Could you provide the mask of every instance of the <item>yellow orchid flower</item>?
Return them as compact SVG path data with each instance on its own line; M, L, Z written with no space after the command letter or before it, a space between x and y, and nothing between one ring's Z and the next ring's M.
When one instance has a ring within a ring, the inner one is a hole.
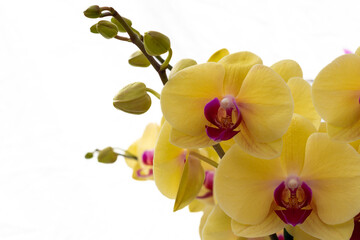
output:
M346 54L337 58L320 72L314 81L312 88L314 106L320 115L327 123L328 134L331 138L342 141L351 142L360 139L360 56L353 54Z
M270 161L252 157L241 150L236 144L231 147L220 162L215 175L214 192L219 205L224 212L232 218L232 230L237 236L248 237L259 237L269 235L279 231L287 225L297 226L306 233L314 237L325 240L340 240L349 239L354 227L353 217L360 212L360 164L360 155L349 144L330 140L327 134L317 132L311 122L299 115L295 114L288 131L283 138L284 144L281 156Z
M303 77L303 73L301 68L299 64L296 61L287 59L286 60L282 60L272 65L271 68L281 76L285 81L286 82L288 82L290 78L294 77L298 77L302 78Z
M138 159L137 161L133 159L124 157L127 165L133 169L133 178L137 180L153 180L153 159L155 146L160 130L160 126L154 123L151 123L147 125L141 138L136 141L129 147L127 151L133 155L135 155Z
M173 128L170 134L170 140L173 144L183 148L207 147L232 138L241 146L243 150L255 156L269 159L280 155L282 144L281 137L286 131L290 123L293 110L293 100L289 88L280 76L271 69L261 64L262 60L254 54L249 52L239 52L224 57L217 63L210 62L189 67L182 70L173 76L163 88L161 96L161 107L165 118Z
M169 142L169 138L171 127L169 123L165 121L161 129L159 137L155 147L154 162L154 178L156 186L163 195L171 199L175 199L174 211L178 210L190 204L190 210L197 211L202 208L207 204L213 204L213 189L214 167L199 160L200 153L203 156L214 159L215 164L219 159L213 149L184 149L173 145Z

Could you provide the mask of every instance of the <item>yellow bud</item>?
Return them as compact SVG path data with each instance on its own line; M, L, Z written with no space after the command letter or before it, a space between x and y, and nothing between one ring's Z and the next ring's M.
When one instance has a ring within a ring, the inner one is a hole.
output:
M175 64L170 72L169 77L169 79L173 77L176 73L186 68L197 64L197 62L195 60L191 59L183 59L181 60Z
M133 114L142 114L144 113L150 108L151 104L151 99L146 90L146 85L143 83L139 82L135 82L135 83L130 84L125 87L114 97L113 102L114 107L125 112Z
M119 32L126 32L126 31L123 26L122 26L118 20L113 17L112 19L111 17L111 22L115 24L117 27ZM123 19L130 28L132 24L132 21L124 17L122 17Z
M92 5L94 6L91 6L87 9L84 11L84 15L89 18L96 18L100 17L101 13L100 7L96 5Z
M145 49L148 54L152 56L158 56L167 52L170 48L170 41L168 37L161 33L153 31L149 31L144 34L144 43Z
M360 56L360 48L359 46L355 52L356 55Z
M139 50L139 51L134 52L130 57L128 61L129 64L133 66L140 67L148 67L150 64L149 60L147 59L143 53Z
M114 163L117 159L117 155L114 151L112 147L108 147L100 151L99 152L98 157L98 161L102 163Z
M117 26L114 24L108 21L104 20L100 21L99 21L96 26L97 26L97 30L103 37L108 39L112 38L116 36L118 32Z

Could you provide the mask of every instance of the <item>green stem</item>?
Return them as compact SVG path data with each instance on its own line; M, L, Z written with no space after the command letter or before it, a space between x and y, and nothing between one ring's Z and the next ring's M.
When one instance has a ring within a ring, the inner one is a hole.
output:
M122 156L126 158L137 160L139 159L135 156L131 155L127 155L119 153L116 153L117 155Z
M271 240L279 240L275 232L274 234L273 234L269 236Z
M150 88L148 88L144 89L148 92L152 93L152 94L160 100L160 94L154 90Z
M120 36L118 36L118 35L113 38L123 41L131 42L132 41L128 38Z
M163 63L160 68L161 70L165 70L167 67L171 59L172 55L172 49L170 48L168 52L168 55L166 59Z
M165 60L160 56L156 56L154 57L160 61L160 63L164 63ZM169 64L168 63L167 69L169 69L171 71L173 67Z
M225 153L223 149L219 143L216 144L212 146L213 148L216 152L220 158L224 158L223 157Z
M211 159L204 156L196 152L190 152L191 155L211 165L216 168L218 167L218 163L212 160Z
M104 7L101 9L109 11L114 18L122 25L128 34L130 38L130 39L141 51L149 61L153 67L158 73L163 84L164 86L168 80L165 70L166 69L162 70L160 68L160 64L151 56L146 52L145 48L143 43L136 33L130 28L118 12L111 7Z

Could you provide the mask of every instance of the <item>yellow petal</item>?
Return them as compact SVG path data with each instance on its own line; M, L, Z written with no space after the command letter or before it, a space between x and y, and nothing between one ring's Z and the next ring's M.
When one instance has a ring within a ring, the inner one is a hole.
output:
M143 153L147 150L153 150L155 147L156 142L159 135L160 129L159 125L158 125L154 123L151 123L147 125L141 138L139 139L137 149L137 153L138 159L140 159L141 160L142 156ZM141 166L142 166L143 162L142 161L139 161Z
M228 50L226 48L222 48L224 49L221 49L217 51L213 54L212 55L208 60L207 62L217 62L224 57L230 54Z
M254 225L247 225L239 223L234 220L232 220L232 229L235 235L245 237L251 238L258 237L262 237L270 235L275 233L283 229L286 224L277 216L275 212L271 210L264 220L258 224Z
M247 154L241 150L239 146L235 143L226 153L220 162L215 175L214 186L214 193L219 205L224 212L233 219L240 223L247 224L259 224L265 219L269 212L270 206L273 201L273 193L275 189L281 182L284 176L281 170L279 159L269 160L258 159Z
M219 61L225 68L224 91L224 95L229 95L236 96L238 93L244 79L251 68L253 66L257 64L262 64L261 58L254 54L250 52L240 52L231 54L223 58Z
M317 213L312 212L308 218L307 218L303 224L299 225L299 226L302 230L310 235L320 239L333 240L345 240L350 239L354 226L354 221L352 220L346 222L341 224L335 225L330 225L326 224L320 220L320 218L315 214Z
M305 160L302 172L300 178L311 188L314 200L316 204L318 215L323 222L327 224L338 224L343 223L353 218L356 214L360 212L360 156L355 149L348 144L330 140L326 133L314 133L309 138L306 147Z
M293 227L289 225L287 225L286 229L291 236L293 236L293 239L296 240L319 240L319 239L312 236L308 234L299 228L299 226Z
M162 127L160 131L159 137L155 148L153 165L154 177L155 183L160 192L167 197L174 199L176 196L179 186L184 166L184 162L185 158L184 150L173 145L169 141L169 136L171 128L170 123L165 122Z
M172 144L180 147L189 149L194 148L199 148L208 147L213 145L217 144L207 136L206 131L204 131L198 135L195 136L189 135L185 133L179 131L174 128L172 128L170 135L170 141Z
M360 47L358 47L355 53L356 55L360 56Z
M203 216L201 218L199 228L199 234L202 239L202 232L208 217L210 214L213 208L213 206L206 206L203 211Z
M293 113L294 105L290 90L286 83L281 78L281 77L268 67L261 65L255 65L249 72L245 79L238 95L236 98L244 121L252 136L259 142L270 142L281 138L286 131L290 123Z
M285 81L286 82L288 82L289 79L293 77L298 77L302 78L303 77L303 73L301 68L299 64L295 61L291 60L282 60L272 65L271 68L281 76Z
M139 140L135 141L132 145L131 144L127 151L129 153L135 156L138 156L137 148ZM130 158L126 158L125 156L125 161L128 166L133 169L138 163L138 161L134 159Z
M321 122L319 127L318 132L325 133L327 133L327 126L326 122Z
M329 123L327 125L328 133L331 138L338 141L348 142L355 141L359 139L360 139L360 118L359 120L352 124L348 126L344 127L340 127L333 125Z
M189 135L195 136L205 132L205 126L208 122L204 115L204 108L207 103L216 97L221 98L222 92L223 82L225 71L221 64L213 63L206 63L189 67L179 72L167 82L162 91L161 98L161 108L165 118L174 128Z
M247 240L244 238L239 238L232 232L231 225L231 218L224 213L218 205L216 205L208 217L202 232L202 240L221 240L219 239L226 240Z
M339 127L347 127L360 119L360 108L359 104L360 90L360 57L354 54L346 54L339 57L323 69L318 75L314 81L312 88L314 106L320 115L326 122Z
M294 101L294 112L303 116L311 121L318 130L321 121L321 117L320 116L316 111L314 106L313 105L311 93L311 87L309 83L301 78L297 77L296 78L292 78L288 80L288 85L291 91L292 96Z
M188 208L189 206L189 211L192 212L198 212L203 210L205 206L205 204L197 199L195 199L189 204Z
M194 157L190 153L187 158L184 168L176 198L174 206L174 212L183 208L187 206L191 201L195 199L199 192L203 184L205 176L204 170L201 164L200 160Z
M305 149L308 138L312 133L316 132L316 130L312 123L307 119L297 114L294 114L289 128L286 134L284 135L283 140L284 145L283 150L281 154L281 158L282 164L285 170L286 170L287 176L294 175L298 176L301 171L303 167L305 156Z
M254 138L250 133L247 127L243 122L240 126L240 133L235 136L234 139L236 143L240 146L243 151L249 154L258 158L265 159L272 159L277 157L280 156L283 144L282 139L280 138L276 140L271 142L265 143L256 142Z

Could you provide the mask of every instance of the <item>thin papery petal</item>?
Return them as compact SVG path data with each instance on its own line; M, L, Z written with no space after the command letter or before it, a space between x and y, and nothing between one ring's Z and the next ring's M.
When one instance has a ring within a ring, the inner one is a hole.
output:
M221 49L217 51L213 54L212 55L208 60L207 62L217 62L223 58L224 57L230 54L229 52L226 48L222 48L224 49Z
M176 196L179 186L184 166L184 162L185 158L184 150L173 145L169 141L169 136L171 128L170 123L165 122L162 127L160 133L155 149L154 156L154 165L153 167L154 171L155 183L160 192L167 197L174 199Z
M313 105L311 93L311 87L309 83L301 78L295 77L297 78L292 78L288 81L288 85L291 91L292 96L294 101L294 113L295 113L299 114L308 119L313 123L316 128L317 129L318 129L321 121L321 117L320 116L316 111L314 106Z
M359 120L352 124L346 127L340 127L333 125L329 123L327 124L327 128L329 136L333 139L339 141L349 142L354 141L360 139L360 118Z
M360 57L354 54L347 54L337 58L320 72L314 81L312 88L312 92L314 105L319 114L326 122L339 127L347 127L360 119L360 107L359 103L360 91Z
M161 106L165 119L176 129L186 134L195 136L204 132L205 132L205 126L208 122L204 115L204 108L207 103L216 97L221 98L222 92L223 82L225 71L221 64L213 63L207 63L189 67L179 72L167 82L162 91L161 98Z
M170 141L173 145L188 149L208 147L213 145L217 143L216 142L210 139L206 133L205 129L205 125L204 127L204 132L200 134L195 136L189 135L172 128L170 134Z
M296 61L292 60L282 60L272 65L271 68L281 76L285 81L286 82L288 82L289 79L293 77L298 77L302 78L303 77L303 73L301 68L299 64Z
M281 159L282 165L286 172L288 176L293 175L298 176L301 171L303 167L305 156L305 149L308 137L313 133L317 131L316 130L312 123L307 119L297 114L294 114L291 123L287 132L283 137L283 142L284 146L281 155Z
M303 224L299 225L299 228L310 235L320 239L333 240L342 240L349 239L351 236L354 226L354 221L352 220L346 222L341 224L335 225L330 225L323 223L314 211L306 220Z
M270 211L269 213L263 221L256 225L247 225L236 222L233 218L231 225L232 225L232 229L235 235L250 238L267 236L275 233L283 229L286 224L280 220L280 218L276 215L274 211Z
M193 157L190 152L187 158L184 168L176 198L174 206L174 212L181 209L188 205L191 201L195 199L199 192L203 184L205 175L204 170L201 164L200 160Z
M238 93L245 78L251 67L257 64L262 64L261 58L254 54L250 52L239 52L237 53L231 54L223 58L219 62L225 67L224 91L224 95L229 95L236 96Z
M208 217L202 232L202 240L221 240L219 239L228 240L247 240L244 238L240 238L240 239L232 232L231 225L231 218L224 213L218 205L216 205Z
M259 142L270 142L282 137L285 133L290 123L293 112L294 105L290 90L281 77L268 67L261 65L255 65L249 72L244 81L239 93L236 98L244 121L252 136Z
M262 143L255 141L254 137L251 135L247 127L243 122L240 126L240 133L235 136L234 139L236 143L240 146L242 150L249 154L258 158L265 159L272 159L277 157L280 156L283 144L283 142L281 138L278 139L274 141L266 143Z
M299 228L299 226L291 227L293 226L286 226L286 229L288 233L292 236L293 236L293 240L319 240L319 239L312 236L308 234Z
M314 133L309 138L306 147L305 162L300 177L311 189L313 193L313 198L316 204L319 217L324 223L331 224L340 224L353 218L360 210L360 156L355 149L348 144L330 140L326 133Z
M243 152L236 143L228 150L220 162L215 175L214 188L215 197L218 203L225 213L233 219L240 223L247 224L258 224L264 220L268 214L270 206L273 201L273 194L274 190L281 182L284 177L280 165L280 160L276 159L270 161L255 158Z

